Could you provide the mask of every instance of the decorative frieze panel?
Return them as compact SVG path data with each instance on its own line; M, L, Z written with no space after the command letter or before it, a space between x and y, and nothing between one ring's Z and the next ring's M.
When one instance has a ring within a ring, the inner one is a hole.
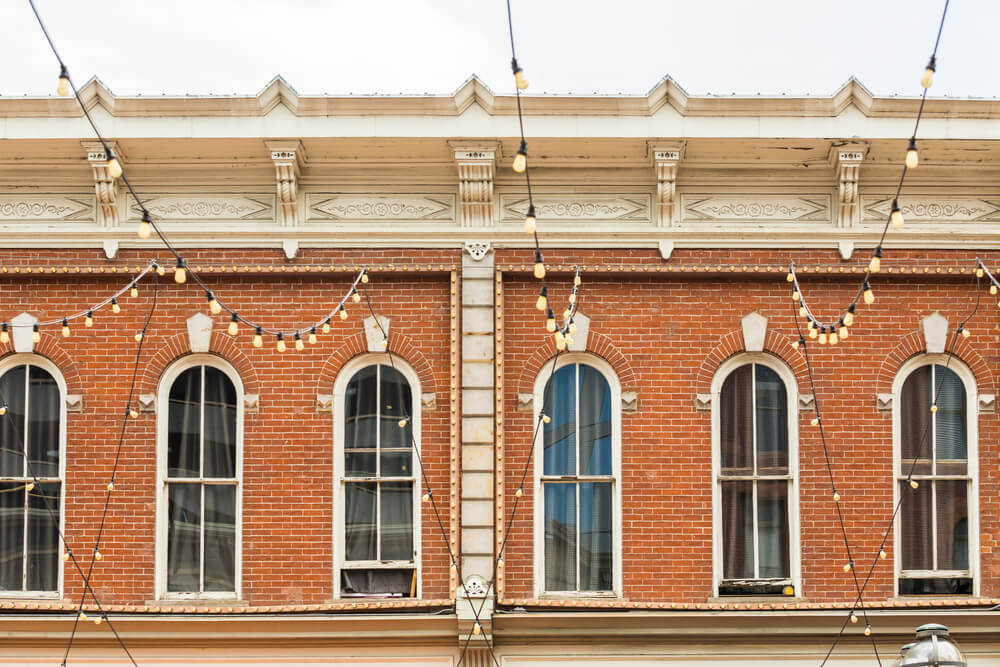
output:
M954 223L977 222L1000 222L1000 197L909 196L900 198L899 205L906 223L915 222L947 222ZM862 198L865 222L884 222L888 217L891 210L892 197L866 196Z
M749 194L717 195L685 193L681 195L681 222L698 223L745 223L778 222L796 223L803 222L832 222L831 199L829 195L773 195Z
M338 194L334 195L310 194L308 198L308 220L357 222L376 221L453 221L455 217L455 196L446 194L434 195L387 195L365 194Z
M563 195L541 194L534 197L537 218L541 221L566 222L624 222L651 223L651 196L644 194L571 194ZM523 222L528 206L528 199L522 195L501 195L501 214L503 222Z
M146 207L154 217L160 220L171 222L239 222L252 221L275 222L275 207L274 196L269 195L201 194L199 195L154 195L144 201ZM133 221L141 218L141 210L132 200L128 216Z
M0 199L0 222L92 222L96 221L94 197L85 196L48 196L2 195Z

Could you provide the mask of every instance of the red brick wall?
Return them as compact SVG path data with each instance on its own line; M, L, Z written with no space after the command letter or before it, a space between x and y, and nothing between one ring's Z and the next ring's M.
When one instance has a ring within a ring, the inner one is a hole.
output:
M854 297L866 259L860 252L852 263L826 251L678 251L666 262L656 252L619 250L547 251L550 269L549 294L558 315L569 293L571 265L591 265L584 273L579 309L591 318L590 335L599 353L623 372L623 389L638 391L638 412L622 414L623 596L633 600L703 602L712 595L712 541L711 414L695 411L695 394L709 391L707 383L719 363L742 346L741 318L755 309L768 318L768 344L796 371L800 393L810 394L801 357L788 345L796 339L786 267L790 257L807 269L799 276L806 295L818 316L831 318ZM900 363L923 347L923 336L914 336L921 318L937 310L948 319L952 330L974 305L973 257L967 253L887 252L882 272L871 280L878 301L871 306L860 305L850 339L836 347L811 345L813 370L848 533L859 567L871 565L893 509L891 415L876 410L876 393L890 391L891 378ZM534 417L518 410L518 393L530 392L538 369L554 350L534 303L539 291L523 251L501 251L496 264L506 272L503 282L504 469L506 522L530 445ZM846 561L817 429L810 424L812 412L799 414L799 451L802 594L812 602L853 600L854 581L840 569ZM981 592L986 597L1000 594L1000 557L994 553L1000 528L998 414L978 415ZM984 285L981 309L968 325L975 335L959 344L958 355L976 374L979 393L995 392L993 375L1000 364L996 346L996 297L989 296ZM532 491L527 483L505 552L504 596L508 599L532 597ZM893 596L892 539L888 559L878 565L865 599L885 599Z
M337 368L364 349L360 325L368 311L348 301L349 320L333 319L333 332L302 352L277 353L271 337L260 350L251 346L252 331L243 325L235 345L224 332L229 315L217 315L213 346L241 372L248 393L260 394L260 411L244 416L242 595L254 605L320 603L332 598L333 471L332 414L315 409L316 393L330 393ZM422 453L446 528L449 524L450 350L450 272L459 255L452 251L305 251L292 263L273 251L191 251L184 253L221 297L245 316L275 329L317 320L328 312L348 289L357 263L367 262L371 269L370 291L376 312L391 319L393 347L418 371L425 392L436 392L436 409L422 414ZM103 308L88 331L78 319L70 339L61 338L58 326L46 329L39 349L60 366L72 393L84 394L85 412L68 416L65 523L67 539L77 555L89 552L95 539L127 395L136 345L133 338L147 312L153 288L146 280L137 298L122 297L119 316ZM129 423L101 549L106 559L96 567L92 584L104 603L135 604L154 599L155 474L155 414L145 413ZM92 251L4 251L0 261L0 318L4 321L25 310L45 321L82 309L127 283L125 273L107 274L144 264L153 253L130 252L111 262ZM187 318L197 312L208 314L204 292L194 284L176 285L169 274L160 280L158 305L144 344L137 393L155 392L159 372L185 350ZM428 504L422 515L423 598L449 598L447 548ZM65 569L65 594L77 598L82 590L79 577L69 564ZM311 263L346 267L334 273L308 274L291 268ZM57 267L56 275L14 273L13 266ZM240 273L220 273L223 264L240 267ZM257 265L277 269L256 274ZM420 272L398 266L419 264ZM244 264L255 272L243 274Z

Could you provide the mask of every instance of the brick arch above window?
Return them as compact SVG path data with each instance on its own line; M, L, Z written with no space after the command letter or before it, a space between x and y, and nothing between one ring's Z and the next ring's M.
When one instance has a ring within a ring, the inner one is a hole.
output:
M899 370L908 359L927 352L924 335L919 329L901 337L898 343L883 359L877 374L876 385L878 394L891 394L894 380ZM953 355L967 366L975 378L978 391L982 393L995 393L996 389L993 374L985 360L973 347L973 338L959 338L953 349ZM954 338L954 332L949 332L947 341L949 349Z
M317 394L329 394L338 375L346 363L357 356L370 353L364 333L357 333L350 336L325 360L318 376ZM432 367L426 357L407 335L392 331L390 338L390 350L394 356L406 362L416 374L420 382L422 393L436 394L436 383Z
M168 338L158 346L144 366L136 394L156 393L159 381L165 370L177 359L191 354L189 335L185 332ZM241 350L238 343L224 331L212 332L209 353L214 354L229 362L237 372L242 380L245 394L260 394L260 384L257 373L250 360Z
M747 352L741 327L722 336L718 344L705 356L697 373L696 384L698 394L710 394L714 376L723 362L735 355ZM791 369L801 391L806 391L810 385L804 356L792 347L793 337L768 330L764 338L763 351L769 353L785 362Z
M591 353L603 359L611 365L619 380L623 393L634 391L637 383L634 371L626 356L617 348L609 337L596 331L592 323L587 340L586 351ZM555 344L551 337L546 337L545 343L536 348L528 360L523 366L517 382L518 393L523 394L533 393L535 381L544 365L554 357L557 351Z
M83 382L76 365L70 354L63 349L59 343L59 337L46 333L42 333L40 342L34 345L32 353L47 358L58 368L65 382L67 394L84 394ZM6 344L0 345L0 359L10 354L14 354L13 342Z

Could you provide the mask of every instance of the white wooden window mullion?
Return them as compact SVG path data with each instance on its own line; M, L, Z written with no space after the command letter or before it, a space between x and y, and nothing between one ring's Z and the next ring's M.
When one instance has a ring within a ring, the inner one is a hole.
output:
M24 490L22 554L22 590L28 590L28 558L29 492L27 487L29 475L29 469L28 460L30 449L29 439L30 429L28 428L30 411L30 364L25 364L24 369L24 400L22 430L22 467L23 477L25 481Z

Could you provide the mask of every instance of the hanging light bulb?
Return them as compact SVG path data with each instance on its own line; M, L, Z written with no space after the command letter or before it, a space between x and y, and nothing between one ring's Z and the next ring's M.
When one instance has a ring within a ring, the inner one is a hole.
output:
M820 421L819 417L813 417L810 422L812 426L818 426L820 422Z
M9 343L10 339L9 331L7 322L3 322L0 326L0 343L6 344Z
M996 295L998 290L997 285L995 284L991 284L989 290L990 294L992 295Z
M577 330L577 326L573 318L571 317L569 321L568 329L570 333L575 333Z
M227 331L229 335L234 337L238 335L239 331L238 323L239 321L237 313L233 312L231 316L231 320L229 325Z
M114 489L114 482L110 480L106 486L106 490L111 493Z
M7 411L7 406L5 405L0 405L0 416L6 415Z
M849 306L843 318L844 324L849 327L853 326L855 317L854 315L855 311L855 304L853 303L849 305Z
M208 302L210 312L214 315L218 314L222 311L222 307L214 296L214 293L206 290L206 298Z
M564 336L565 340L567 346L572 346L574 341L572 336L568 333L567 332Z
M851 571L853 564L853 563L849 561L843 565L843 571L846 573Z
M141 342L143 338L143 333L140 331L135 334L134 337L135 342Z
M546 274L546 271L542 255L540 250L535 250L535 261L533 270L533 274L535 278L540 280L544 278Z
M975 274L977 278L982 278L984 275L984 270L981 264L975 269Z
M863 299L866 304L870 305L875 302L875 297L867 280L863 284Z
M79 612L79 616L80 620L84 621L88 618L87 617L86 613L82 610Z
M839 341L839 337L837 332L835 328L831 324L831 331L829 334L828 341L830 345L836 345Z
M543 285L540 289L539 295L536 301L536 309L544 312L548 307L548 301L547 297L548 291L547 286Z
M551 421L551 417L545 413L542 413L541 418L542 422L548 425Z
M121 165L114 152L109 148L107 148L108 161L107 162L107 168L109 176L113 179L119 178L123 172Z
M322 333L327 334L331 331L331 318L327 317L322 325L321 329Z
M919 158L916 141L914 137L911 137L908 144L905 159L905 164L908 169L915 169L919 164Z
M32 332L32 339L34 343L39 343L41 339L39 330L39 326L37 323L33 325Z
M294 337L294 342L295 340L294 346L297 351L301 351L304 350L304 341L302 340L299 332L295 332Z
M63 552L62 559L67 562L70 560L71 556L71 552L67 550Z
M407 425L408 421L409 420L406 417L400 418L397 423L397 424L399 428L403 428Z
M925 88L932 87L934 75L936 70L936 56L932 55L925 69L925 71L921 79L921 85Z
M161 277L165 275L166 271L165 267L162 266L157 264L156 266L155 264L157 276L161 276Z
M60 71L56 92L60 97L67 97L70 93L70 83L68 71L65 65L62 65Z
M262 327L258 326L256 328L252 343L253 347L257 348L261 348L263 344L262 335Z
M451 574L456 574L458 569L456 564L453 560L450 566L450 570Z
M569 299L569 303L571 304L575 304L577 300L577 294L575 290L570 294Z
M501 557L497 559L496 567L499 569L503 568L504 564L503 558Z
M562 318L564 322L568 320L572 314L572 311L568 308L563 311Z
M474 624L473 629L473 634L477 636L482 634L482 630L481 625L477 620Z
M174 274L174 278L176 283L181 284L185 283L187 279L186 267L184 259L178 259L177 264L175 268Z
M129 418L136 419L139 417L139 413L136 409L132 408L131 407L128 411Z
M931 413L935 413L938 411L938 407L936 404L932 404L930 407L930 411Z
M794 281L794 275L790 270L786 275L786 281L790 283Z
M346 320L348 316L347 312L342 303L339 307L338 311L338 315L341 320Z
M800 338L792 343L792 348L797 350L804 341L801 336Z
M879 554L879 558L880 560L884 560L888 557L884 549L880 549Z
M971 336L971 332L968 328L960 327L961 335L965 338L967 338Z
M119 314L121 311L120 305L118 303L116 297L112 297L111 301L112 309L113 314Z
M851 623L856 623L858 622L858 618L856 614L852 612L850 615L850 619Z
M536 222L536 210L533 204L529 204L524 224L524 231L528 234L535 234L537 226Z
M522 173L526 170L527 162L527 145L526 140L522 139L512 164L513 171L517 173Z
M575 287L579 287L582 283L582 277L581 277L578 272L574 277L574 285Z
M548 308L545 326L547 332L552 333L556 330L556 326L555 317L553 312L551 308Z
M85 328L91 328L93 325L93 317L92 310L88 310L84 322Z
M28 481L25 485L25 490L29 492L35 489L35 483L32 479L32 481Z
M841 342L847 339L849 334L849 330L842 318L839 323L839 329L838 331Z
M915 490L919 487L919 483L916 480L910 479L909 482L910 487Z
M424 493L421 497L421 502L426 503L430 501L430 494L428 493Z
M365 284L369 283L369 277L367 268L365 268L362 272L361 278L361 282Z
M528 82L524 75L522 68L517 64L516 58L512 58L511 65L513 74L514 74L516 86L518 90L524 90L528 88Z
M877 246L874 251L869 266L869 272L874 273L879 273L881 266L882 250L882 246Z
M134 281L130 287L130 297L134 298L138 296L138 290L137 285Z
M904 219L899 206L897 199L893 199L891 207L890 218L891 223L894 228L901 228L904 224Z
M840 500L840 496L838 492L834 491L833 496L834 503L835 502L839 502Z
M64 338L68 338L71 334L67 319L64 317L62 321L61 333Z
M801 297L799 292L797 290L792 292L792 300L795 302L799 302Z
M94 624L99 626L102 622L102 617L99 615L93 619Z
M94 559L98 561L99 561L103 560L103 556L100 551L99 552L96 548L94 551Z
M519 487L515 492L515 497L519 498L523 496L523 488Z
M316 327L312 326L309 333L308 339L309 345L313 345L317 343Z
M553 334L557 350L562 351L566 349L567 345L564 334L561 330L557 329Z
M287 348L281 332L276 333L276 348L278 352L285 352Z
M870 636L872 631L871 627L870 625L866 625L864 632L865 637L866 636Z
M352 288L351 297L352 301L355 303L360 303L361 299L361 296L357 289Z
M149 211L143 208L142 218L138 230L138 237L142 239L146 239L150 238L152 231L151 217Z

